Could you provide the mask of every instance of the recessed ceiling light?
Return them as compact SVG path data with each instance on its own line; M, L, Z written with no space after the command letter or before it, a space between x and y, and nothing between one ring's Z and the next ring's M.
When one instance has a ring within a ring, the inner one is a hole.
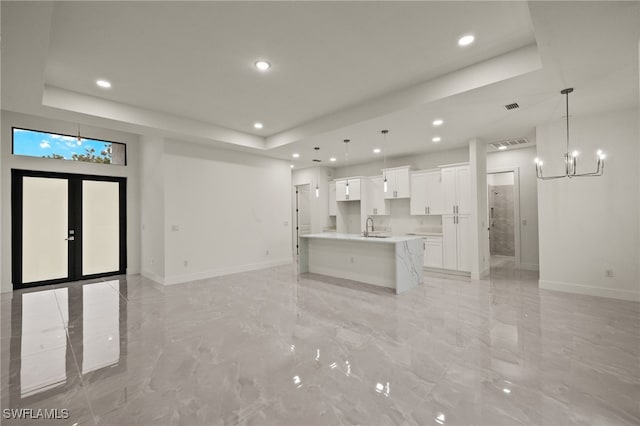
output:
M335 157L331 157L329 160L331 161L329 162L335 162L336 160L336 158Z
M374 150L373 148L373 153L376 154L380 153L381 151L381 149L379 148L375 148Z
M439 126L443 124L443 120L441 119L438 119L434 120L432 124L435 126Z
M111 84L110 82L106 80L100 79L101 80L97 80L96 83L99 87L104 88L111 88Z
M472 35L463 35L458 41L459 46L467 46L473 43L475 39L476 38Z
M294 158L299 158L300 155L297 153L293 153L292 156Z
M295 167L292 163L290 166L291 170L292 169Z
M255 122L253 126L255 126L253 127L257 129L261 129L263 128L263 124L259 122Z
M432 142L437 143L441 141L441 138L439 137L433 137L432 140Z
M508 147L503 145L498 148L500 150L506 150L507 148Z
M255 62L256 69L257 68L262 71L264 71L268 70L271 66L271 65L269 62L265 61L259 61Z

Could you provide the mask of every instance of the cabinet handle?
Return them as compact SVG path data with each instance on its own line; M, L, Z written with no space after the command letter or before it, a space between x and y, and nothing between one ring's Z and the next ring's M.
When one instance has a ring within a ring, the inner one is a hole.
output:
M456 212L455 209L455 205L452 206L453 214L457 213Z
M425 214L428 214L428 207L425 207Z

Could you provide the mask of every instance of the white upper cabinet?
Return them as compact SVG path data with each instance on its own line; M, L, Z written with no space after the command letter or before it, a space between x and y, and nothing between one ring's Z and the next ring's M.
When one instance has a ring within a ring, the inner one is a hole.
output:
M471 214L471 206L470 170L468 165L460 166L445 167L441 169L442 177L443 206L442 211L443 214Z
M383 178L380 176L368 178L367 193L367 207L366 211L368 216L381 215L390 215L390 210L389 201L384 199L383 182Z
M420 172L413 172L411 176L410 215L428 215L427 196L427 173L422 171Z
M403 166L401 167L382 169L383 175L387 177L388 188L386 193L384 193L384 198L388 199L407 198L411 197L410 188L410 166Z
M336 180L336 201L352 201L361 199L361 180L358 176L358 178L350 178L346 179ZM347 184L348 183L349 192L347 195Z
M411 174L410 192L411 196L410 203L410 215L441 215L443 212L443 193L441 181L441 173L439 169L435 171L425 171L415 172Z
M335 181L331 181L330 183L329 181L328 198L328 204L329 202L328 208L329 216L336 216L337 212L336 195L336 183Z

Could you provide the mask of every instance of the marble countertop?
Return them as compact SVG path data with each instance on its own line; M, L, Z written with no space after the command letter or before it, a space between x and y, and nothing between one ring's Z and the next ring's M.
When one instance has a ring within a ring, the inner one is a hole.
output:
M419 235L404 235L384 237L385 238L377 237L364 237L363 235L327 232L323 233L301 235L302 238L327 239L338 240L359 241L377 243L397 243L411 240L420 239L423 237Z

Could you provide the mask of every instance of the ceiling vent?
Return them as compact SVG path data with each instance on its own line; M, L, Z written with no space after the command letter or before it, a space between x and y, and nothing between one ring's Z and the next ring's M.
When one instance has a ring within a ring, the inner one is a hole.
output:
M527 138L519 138L515 139L512 139L498 142L492 143L490 145L493 149L498 150L502 148L500 147L505 147L501 149L509 148L522 147L523 147L523 145L529 144L529 142Z
M519 107L518 103L513 103L505 105L505 109L508 110L518 109Z
M316 162L320 162L323 160L318 159L314 159L311 161Z

